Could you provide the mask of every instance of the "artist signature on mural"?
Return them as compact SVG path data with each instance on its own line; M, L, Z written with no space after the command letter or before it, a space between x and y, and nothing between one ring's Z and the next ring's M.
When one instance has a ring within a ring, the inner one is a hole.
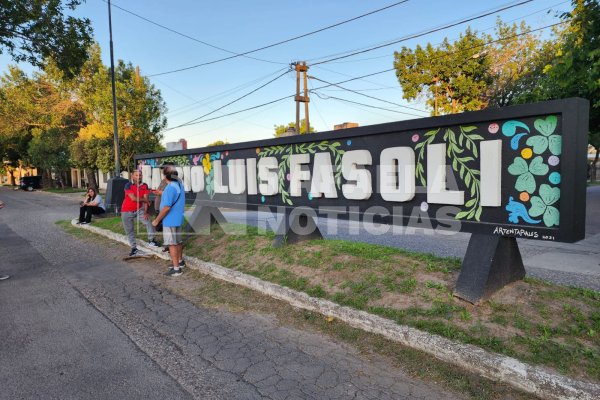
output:
M530 231L522 228L507 228L496 226L493 232L494 235L509 236L513 236L517 237L526 238L539 239L539 233L534 231ZM552 238L545 236L541 239L551 240Z

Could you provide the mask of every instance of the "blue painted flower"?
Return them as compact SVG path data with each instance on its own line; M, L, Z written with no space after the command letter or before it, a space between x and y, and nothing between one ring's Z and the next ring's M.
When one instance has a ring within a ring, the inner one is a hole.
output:
M559 172L552 172L549 176L549 181L553 184L557 185L558 184L561 182L561 176Z
M265 201L265 197L263 196L261 196L261 202L264 203Z
M346 144L349 146L353 145L352 144L352 140L347 140Z
M313 197L311 193L308 193L308 199L311 200L313 199Z

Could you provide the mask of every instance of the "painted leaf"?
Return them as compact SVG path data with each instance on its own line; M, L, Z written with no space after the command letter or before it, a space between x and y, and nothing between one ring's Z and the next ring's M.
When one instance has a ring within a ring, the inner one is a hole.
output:
M541 199L543 200L546 205L551 205L555 203L559 200L560 196L560 189L556 187L552 187L546 184L542 184L539 191Z
M520 192L525 191L531 194L535 191L536 187L536 183L534 177L530 171L519 176L516 182L515 186L516 190Z
M514 135L511 140L511 149L516 150L519 148L520 143L519 143L521 138L526 135L528 135L525 133L521 133Z
M562 150L562 136L556 135L551 135L549 138L549 146L550 152L554 155L560 155Z
M552 206L548 206L544 214L543 219L544 223L547 227L558 226L559 226L560 217L560 213L558 209Z
M475 126L463 126L465 127L461 127L462 131L467 133L472 131L478 128Z
M482 212L482 207L478 207L476 212L475 215L475 219L478 221L480 221L480 217Z
M476 203L477 199L475 198L473 198L471 199L465 203L465 207L469 207L473 206Z
M508 168L509 173L513 175L520 175L525 173L529 171L528 165L524 159L520 157L516 157L513 162Z
M468 209L467 211L462 211L456 214L455 219L462 219L466 217L469 213Z
M517 128L519 128L523 129L529 133L530 131L528 126L522 122L513 120L504 123L502 127L502 132L505 136L510 137L514 136L517 130Z
M529 210L528 212L531 217L537 217L541 215L545 212L546 208L546 205L541 198L537 196L533 196L530 201L531 201L532 206Z
M544 152L548 147L548 138L541 136L537 135L539 136L533 136L528 138L526 144L533 147L533 152L536 154L540 154Z
M529 171L535 175L539 176L544 175L548 173L549 169L548 165L544 164L543 159L541 156L537 156L532 160L530 165L529 167Z
M545 136L551 135L554 131L557 125L557 118L554 114L543 119L536 119L534 123L534 127L541 133Z

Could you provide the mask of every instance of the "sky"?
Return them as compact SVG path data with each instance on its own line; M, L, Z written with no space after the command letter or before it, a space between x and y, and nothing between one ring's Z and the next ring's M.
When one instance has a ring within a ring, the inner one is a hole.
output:
M295 102L291 98L248 111L180 128L173 128L209 113L205 120L295 94L295 72L290 70L290 63L301 60L308 63L310 76L333 83L393 68L393 53L404 47L439 43L446 37L452 42L469 26L478 31L492 34L498 15L506 22L523 20L533 29L557 22L556 12L570 10L570 1L536 0L468 23L357 55L317 65L312 64L363 49L383 44L523 1L507 0L411 0L345 24L286 43L240 57L175 73L162 73L216 60L265 46L326 27L393 4L399 0L224 0L214 1L174 0L115 0L112 9L114 56L138 67L161 92L167 106L168 130L164 132L163 143L186 138L189 148L201 147L217 140L233 143L274 137L274 126L295 121ZM405 101L394 71L342 84L347 88L382 100L375 100L331 86L310 94L309 113L311 125L319 132L331 130L336 123L355 122L363 126L428 116L430 112L421 101ZM72 14L91 19L95 39L101 46L104 62L109 66L108 4L103 0L87 0ZM212 112L280 75L278 79L220 111ZM187 38L143 20L114 6L118 6L194 39ZM0 74L13 62L5 55L0 55ZM309 90L325 84L314 79L309 79ZM340 98L382 108L386 110L345 102L331 97ZM28 65L21 65L27 71L33 70ZM403 108L394 104L404 105L414 109ZM304 106L300 116L304 119Z

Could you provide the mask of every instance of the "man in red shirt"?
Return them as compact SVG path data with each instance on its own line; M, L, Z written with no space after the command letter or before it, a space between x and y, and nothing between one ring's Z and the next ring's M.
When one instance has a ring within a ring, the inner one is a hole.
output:
M148 196L150 192L149 188L145 183L141 183L141 171L135 170L131 176L132 182L128 182L125 186L125 197L121 209L121 216L124 229L131 247L131 251L129 256L135 256L139 252L136 245L135 234L135 220L141 221L146 227L148 235L148 239L150 247L160 247L155 240L156 233L151 223L151 219L148 210L149 203Z

